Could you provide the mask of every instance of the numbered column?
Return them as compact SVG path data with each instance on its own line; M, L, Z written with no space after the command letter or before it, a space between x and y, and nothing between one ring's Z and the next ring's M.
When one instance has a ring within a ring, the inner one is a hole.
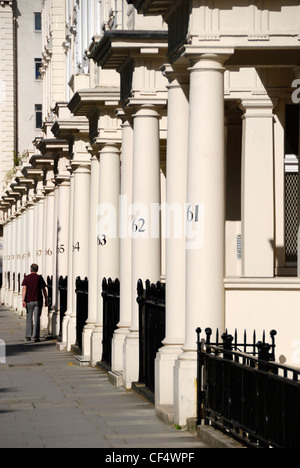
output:
M97 216L97 230L98 258L97 275L98 301L97 319L92 337L91 359L92 365L101 360L102 356L103 322L102 281L104 277L114 280L119 277L119 204L120 182L120 152L118 144L108 143L100 149L99 182L99 202Z
M73 273L73 230L74 208L74 175L71 167L69 164L68 169L70 172L70 181L69 204L68 227L68 235L67 252L68 256L67 271L68 280L67 301L67 310L63 319L62 324L62 342L59 349L65 349L67 344L68 330L68 325L70 318L72 314L73 300L73 287L72 283Z
M54 196L54 204L52 225L51 227L53 232L52 237L52 253L51 257L52 263L52 291L51 306L49 312L49 334L53 336L53 337L57 336L56 334L58 310L58 292L57 285L58 287L57 264L57 248L58 226L58 214L59 190L55 180L54 179L55 187L53 192Z
M77 300L75 290L76 278L79 277L83 278L88 277L89 249L89 215L90 193L90 156L86 148L87 143L81 140L74 142L74 156L71 164L74 176L74 202L73 225L73 230L72 277L68 286L72 291L72 312L68 323L67 336L67 350L69 351L76 342L76 306Z
M154 283L160 280L160 272L161 262L160 255L161 251L160 230L160 214L157 208L160 203L160 155L159 114L154 106L143 106L133 115L134 123L133 154L133 196L131 212L131 226L129 234L132 238L132 304L130 333L126 336L125 343L124 376L124 381L126 388L131 388L132 382L138 381L139 375L139 323L137 297L137 283L139 279L144 281L148 279Z
M175 362L174 375L174 416L176 424L185 425L188 417L193 417L196 413L196 398L195 383L197 375L196 328L200 326L203 330L207 327L224 329L224 254L225 232L225 167L224 74L223 64L226 57L212 54L204 54L191 59L190 79L189 146L188 153L187 198L186 218L187 222L186 241L186 298L185 341L183 352Z
M185 322L185 263L186 259L185 224L186 191L187 179L188 127L189 107L188 96L189 88L184 74L167 69L167 74L170 81L168 97L168 126L167 171L166 238L166 337L156 359L156 374L155 379L156 387L155 391L156 405L173 404L173 368L175 360L180 353L184 342Z
M99 182L99 156L95 154L91 154L91 172L90 195L89 220L89 286L88 309L88 319L84 328L82 346L82 353L86 359L90 358L91 352L91 338L95 325L97 319L98 299L97 265L98 246L97 237L97 218L98 204Z
M122 153L120 198L119 211L120 227L119 225L120 243L120 321L117 329L114 334L112 345L112 371L123 371L124 343L125 338L128 333L131 322L132 292L132 279L131 275L132 265L132 248L131 235L128 235L128 214L132 204L132 175L133 153L133 130L132 119L130 115L119 116L123 119L122 130Z
M61 332L60 307L60 299L58 286L59 278L61 277L65 278L68 274L68 250L69 228L70 191L70 177L68 176L62 181L60 180L58 191L58 200L57 223L56 255L56 285L55 289L57 310L54 332L55 336L59 336Z

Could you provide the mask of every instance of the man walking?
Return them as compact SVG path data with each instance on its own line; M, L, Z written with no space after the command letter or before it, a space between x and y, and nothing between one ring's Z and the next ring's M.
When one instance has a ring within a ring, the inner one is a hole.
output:
M43 294L45 299L45 306L48 307L48 296L45 282L42 276L38 275L38 265L32 263L31 268L31 274L25 277L22 284L23 288L22 293L23 307L26 308L27 313L26 320L26 337L27 341L31 341L31 338L35 338L35 342L40 342L40 320L43 304Z

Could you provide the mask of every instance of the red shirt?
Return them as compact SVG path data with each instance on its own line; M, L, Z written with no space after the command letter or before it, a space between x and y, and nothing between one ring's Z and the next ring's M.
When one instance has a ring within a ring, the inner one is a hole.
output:
M31 274L25 277L23 281L22 286L26 286L26 294L25 301L26 303L33 302L38 302L43 303L43 298L42 291L46 286L46 284L42 276L39 275L34 273L31 273Z

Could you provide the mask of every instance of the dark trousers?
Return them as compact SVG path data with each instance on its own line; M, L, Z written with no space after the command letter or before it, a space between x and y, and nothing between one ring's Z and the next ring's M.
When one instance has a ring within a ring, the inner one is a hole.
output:
M26 318L26 337L29 338L33 338L38 339L40 336L40 320L42 308L42 305L38 302L29 302L26 306L27 313Z

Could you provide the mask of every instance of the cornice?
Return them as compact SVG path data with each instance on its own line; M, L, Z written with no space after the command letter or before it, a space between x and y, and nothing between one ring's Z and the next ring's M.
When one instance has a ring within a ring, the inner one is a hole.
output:
M100 88L86 89L80 90L76 92L71 100L68 105L69 108L72 113L77 116L84 116L88 117L94 110L95 108L112 107L116 108L119 104L120 94L120 87L98 87Z
M124 30L114 30L105 32L102 38L94 47L88 57L92 59L100 66L107 69L113 69L118 70L127 59L130 54L134 51L138 51L140 55L143 55L142 50L144 48L151 47L151 49L161 48L166 49L168 45L168 31L162 30L155 31L147 30L126 31ZM152 54L148 53L145 53L145 57L150 58Z

